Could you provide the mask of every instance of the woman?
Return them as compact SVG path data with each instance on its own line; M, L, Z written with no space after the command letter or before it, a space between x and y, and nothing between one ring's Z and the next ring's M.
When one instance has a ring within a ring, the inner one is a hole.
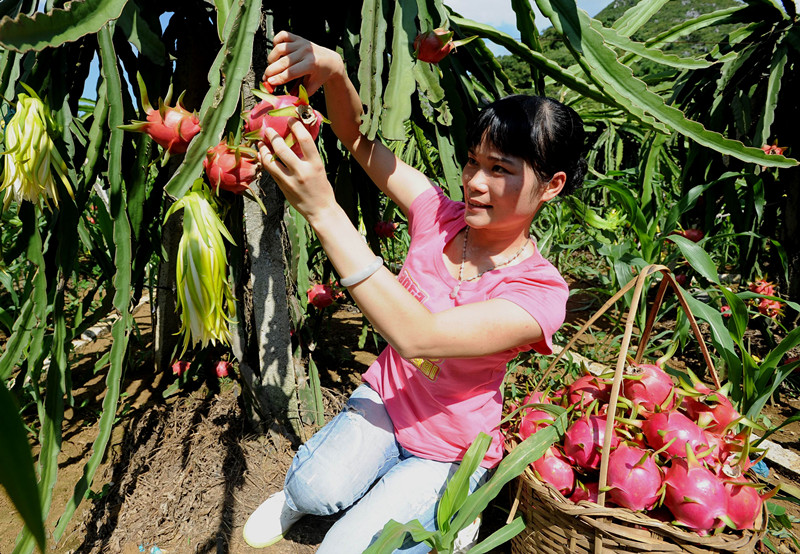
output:
M468 136L468 161L462 176L465 202L451 202L429 178L397 158L389 149L359 133L363 106L338 54L284 31L276 36L264 76L274 87L302 77L309 94L324 86L327 111L334 132L376 184L408 216L411 245L399 277L386 270L337 203L311 136L298 120L290 126L304 154L299 159L273 131L259 148L262 165L276 180L289 202L307 219L357 306L389 344L364 375L364 383L353 393L344 410L298 450L281 491L264 502L249 519L243 533L251 546L274 544L302 514L327 515L347 510L329 531L317 552L361 552L378 536L389 518L403 523L417 518L427 529L434 529L437 501L467 448L481 431L493 436L492 446L471 480L471 491L481 485L503 454L498 428L502 406L501 385L507 362L523 350L551 353L551 337L563 321L568 288L558 271L542 257L529 235L530 224L543 203L580 185L584 174L582 122L574 111L551 99L512 95L484 109ZM403 552L428 552L427 545L404 544Z

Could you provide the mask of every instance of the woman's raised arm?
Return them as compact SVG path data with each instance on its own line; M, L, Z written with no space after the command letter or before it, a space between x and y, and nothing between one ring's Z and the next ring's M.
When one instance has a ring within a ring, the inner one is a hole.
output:
M327 116L334 132L341 142L353 155L376 185L399 206L406 215L411 202L421 193L433 185L427 177L398 158L378 140L370 140L359 131L363 112L360 98L348 76L341 55L284 30L275 35L264 77L272 86L282 85L301 77L308 92L312 94L324 86Z

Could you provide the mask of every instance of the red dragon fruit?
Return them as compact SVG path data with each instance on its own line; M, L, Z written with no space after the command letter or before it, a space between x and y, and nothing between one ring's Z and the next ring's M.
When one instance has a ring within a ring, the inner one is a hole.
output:
M575 471L570 462L555 446L551 446L542 457L531 463L532 468L539 479L552 485L564 495L570 495L573 491L575 487L576 479Z
M695 228L689 228L691 229L680 230L675 233L686 238L694 242L698 242L704 238L704 234L703 230Z
M665 452L672 456L683 456L685 451L685 445L689 445L695 454L702 452L706 454L710 453L707 439L703 430L689 418L681 413L674 411L649 414L643 423L642 428L650 446L658 450L665 448Z
M525 414L520 422L519 431L520 437L523 441L539 430L549 425L554 422L554 416L548 412L543 410L537 410L529 409Z
M727 514L736 529L753 529L762 509L763 500L753 483L743 475L724 481L724 487L727 494Z
M625 377L622 384L624 397L639 405L648 412L654 412L657 406L667 410L666 402L673 397L674 384L671 377L657 364L631 364L625 367Z
M570 405L578 404L583 408L595 400L602 402L608 402L610 396L611 384L593 375L584 375L572 383L568 389L567 399Z
M174 108L168 105L171 99L172 91L171 86L164 101L159 100L158 109L154 109L150 103L147 92L141 76L137 74L141 97L142 106L146 113L146 121L134 121L130 124L119 126L124 130L147 133L156 143L166 150L165 160L172 154L180 154L185 153L192 138L199 133L201 129L199 119L196 113L187 111L182 105L183 92L179 97Z
M728 496L723 483L717 476L698 461L687 444L686 449L686 458L673 457L671 465L665 472L664 482L666 486L665 491L664 503L676 518L676 522L704 535L711 529L719 526L720 522L731 523L728 514Z
M657 465L652 453L637 447L620 444L617 448L610 452L609 456L607 478L608 494L609 500L616 504L636 511L652 509L659 499L663 481L663 474L661 468Z
M256 150L243 146L230 146L227 141L222 141L217 145L208 149L206 157L202 162L213 191L217 191L220 189L239 194L249 189L249 184L255 180L258 174L258 160Z
M268 142L265 133L266 128L271 128L277 132L298 156L302 158L302 153L289 129L290 119L300 119L314 139L318 136L321 124L325 119L321 114L310 106L307 92L301 84L299 90L299 96L287 95L274 95L264 90L256 90L252 92L263 100L243 115L245 119L245 137L250 140L260 140Z
M683 402L683 406L688 416L695 421L701 427L712 433L721 434L735 421L741 417L727 397L720 392L712 392L712 393L697 397L687 396Z
M572 494L569 498L574 502L577 503L582 500L587 500L591 502L597 503L598 499L598 483L595 481L583 483L578 481Z
M599 469L601 458L601 452L605 436L606 416L594 416L584 415L574 422L565 433L563 446L565 454L578 466L586 470ZM614 447L620 441L615 435L610 446Z
M762 278L759 278L749 284L749 290L755 293L768 296L775 296L775 286L773 283L769 282Z
M519 434L521 439L524 440L540 429L552 423L555 419L553 415L545 410L525 408L523 414L519 427ZM523 406L531 404L551 404L549 398L543 393L538 390L527 395L523 401Z
M315 306L316 308L321 309L327 308L342 296L342 294L335 291L330 285L322 284L315 284L307 290L307 294L308 302Z

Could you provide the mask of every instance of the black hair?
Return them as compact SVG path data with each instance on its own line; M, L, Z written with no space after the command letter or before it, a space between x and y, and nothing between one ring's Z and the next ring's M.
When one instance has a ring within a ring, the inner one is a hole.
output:
M517 94L505 97L490 104L482 110L467 132L467 144L470 149L478 147L485 138L503 153L521 158L528 162L539 180L546 184L558 171L564 171L567 177L566 182L561 194L568 195L575 191L582 183L587 169L587 163L584 157L585 132L581 118L573 109L552 98Z

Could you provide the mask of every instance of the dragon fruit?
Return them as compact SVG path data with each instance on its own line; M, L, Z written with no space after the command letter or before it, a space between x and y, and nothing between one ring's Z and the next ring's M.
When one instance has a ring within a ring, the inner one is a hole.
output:
M649 412L654 412L657 406L663 409L667 409L666 402L673 397L674 384L671 377L657 364L631 364L625 367L625 377L622 384L624 397L630 400Z
M417 60L430 63L437 64L445 58L454 49L467 43L476 38L476 36L470 37L456 41L452 40L454 32L443 28L437 28L433 30L418 34L415 38L413 45L414 50Z
M569 497L573 502L577 503L582 500L587 500L591 502L597 503L598 499L598 484L596 481L584 483L577 481L573 494Z
M709 450L708 441L703 430L689 418L680 412L672 411L649 414L643 423L642 428L649 444L657 450L665 449L666 453L672 456L684 456L685 445L689 445L695 454Z
M299 85L299 96L287 95L275 95L265 91L268 89L252 91L262 100L249 111L244 113L245 123L245 138L252 140L260 140L268 142L265 134L266 128L271 128L285 140L298 157L302 157L302 153L289 128L290 119L300 119L314 139L318 136L321 124L325 119L322 114L310 107L308 95L304 87Z
M727 494L727 514L736 529L754 529L756 521L761 512L763 502L762 498L753 483L748 480L743 474L737 477L724 482L724 487Z
M605 436L606 416L594 416L584 415L574 422L566 432L564 438L564 451L567 457L583 469L588 470L598 469L600 465L602 448ZM612 437L612 448L620 441L617 437Z
M575 471L570 462L555 446L551 446L542 457L531 463L532 468L539 479L552 485L564 495L570 495L573 491L575 487L576 479Z
M637 447L620 444L617 448L610 452L608 464L607 481L609 500L619 505L636 511L652 509L659 499L663 481L663 474L661 468L657 465L652 453Z
M326 308L335 302L339 296L330 285L324 284L315 284L307 290L307 294L308 302L317 308L322 309Z
M712 433L721 434L735 421L741 417L727 397L720 392L712 392L712 393L697 397L687 396L683 402L687 415L696 422L701 427Z
M607 382L593 375L584 375L572 383L568 388L567 399L569 404L578 404L583 408L595 400L602 402L608 402L610 395L611 385Z
M203 166L212 188L216 192L220 189L239 194L249 189L249 184L255 180L258 174L258 160L256 151L245 146L232 146L226 141L222 141L217 145L208 149L206 157L203 161Z
M728 510L728 496L723 482L711 471L702 465L692 453L688 443L686 449L687 458L672 457L671 466L666 470L664 479L665 491L664 503L676 518L676 522L686 526L702 535L707 534L709 530L719 526L721 522L729 523Z
M121 125L120 129L136 132L143 132L147 134L165 150L164 162L173 154L181 154L185 153L191 140L200 132L201 128L199 119L196 113L187 111L182 105L183 92L179 97L174 107L169 106L172 94L171 85L164 100L159 99L158 109L154 109L150 103L145 85L140 74L137 75L141 96L141 104L146 113L146 121L134 121L128 125Z
M520 423L519 430L520 439L525 440L537 431L551 424L554 420L554 416L550 413L543 410L527 410Z

